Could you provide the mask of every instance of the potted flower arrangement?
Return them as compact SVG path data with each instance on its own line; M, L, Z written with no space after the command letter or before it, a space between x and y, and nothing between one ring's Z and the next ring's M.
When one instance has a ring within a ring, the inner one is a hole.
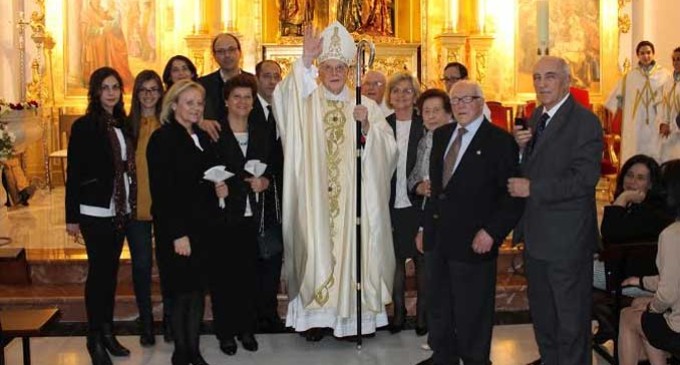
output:
M7 158L9 155L23 153L28 145L41 137L43 132L41 122L41 118L38 112L39 108L39 103L33 100L25 102L10 103L0 98L0 124L2 124L3 131L0 136L5 141L4 135L7 133L13 137L12 142L13 154L12 149L6 149L4 141L0 147L0 158Z

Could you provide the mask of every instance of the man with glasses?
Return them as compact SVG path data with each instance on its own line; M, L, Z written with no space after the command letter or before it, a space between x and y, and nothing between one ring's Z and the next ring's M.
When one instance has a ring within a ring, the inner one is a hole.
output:
M449 62L445 67L443 76L440 80L444 82L447 93L449 93L453 85L462 80L468 80L468 71L466 67L462 63L456 62ZM491 112L485 102L483 108L483 115L489 120L491 120Z
M433 351L432 357L417 364L457 364L462 360L464 364L490 365L490 350L495 306L496 262L499 246L516 223L521 213L522 200L510 197L506 187L506 181L516 173L518 165L518 147L510 134L493 125L482 113L485 102L481 87L476 82L465 80L452 85L450 96L455 122L437 128L434 133L430 161L431 197L426 204L423 232L428 271L428 322L430 331L429 344Z
M374 100L380 107L385 117L391 115L394 111L389 107L386 104L384 96L386 87L387 80L384 74L378 71L370 70L365 73L361 86L362 95Z
M223 92L224 83L231 78L241 73L247 73L240 69L241 51L241 47L240 42L235 35L228 33L221 33L214 38L212 44L212 53L215 60L218 64L220 68L214 72L199 78L198 81L205 89L206 93L205 97L204 120L199 123L200 127L210 134L213 140L217 140L219 136L220 124L216 121L225 119L226 109Z
M284 263L289 297L286 325L298 331L304 331L308 341L320 341L327 327L338 337L356 335L356 231L357 227L356 170L357 120L361 126L361 137L366 142L362 154L362 212L361 216L362 248L362 334L374 333L377 327L388 325L385 307L390 301L395 264L389 215L390 179L396 167L397 149L393 134L377 104L364 96L361 105L355 105L355 97L346 84L350 65L354 62L356 51L354 40L345 27L335 21L318 36L309 28L305 31L302 57L293 64L290 72L274 91L274 110L284 149L284 193L283 210ZM315 59L319 68L312 65ZM316 82L317 71L320 84Z

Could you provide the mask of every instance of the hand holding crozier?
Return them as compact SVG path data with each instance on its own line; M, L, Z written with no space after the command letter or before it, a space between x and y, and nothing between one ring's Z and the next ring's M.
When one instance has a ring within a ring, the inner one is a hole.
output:
M216 184L225 181L235 175L225 169L227 168L223 165L218 165L210 168L204 172L204 179L212 182ZM219 198L219 208L225 208L225 202L224 198Z

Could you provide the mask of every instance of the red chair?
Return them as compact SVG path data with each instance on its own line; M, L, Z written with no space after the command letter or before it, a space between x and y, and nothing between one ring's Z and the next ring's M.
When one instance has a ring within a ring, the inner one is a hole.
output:
M570 87L570 92L574 99L582 105L592 111L592 105L590 102L589 96L589 92L587 89L583 89L574 87Z
M500 102L494 101L488 101L487 104L491 112L491 120L493 124L507 131L512 131L513 112L512 108L503 106Z

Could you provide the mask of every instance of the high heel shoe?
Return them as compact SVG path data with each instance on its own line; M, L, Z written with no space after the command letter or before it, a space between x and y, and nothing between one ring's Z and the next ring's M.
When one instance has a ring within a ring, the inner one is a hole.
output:
M102 325L101 338L104 346L112 356L121 357L130 356L130 351L121 344L118 341L114 335L110 324L106 324Z
M92 334L88 334L87 339L87 349L92 361L92 365L112 365L112 362L103 344L100 332Z

